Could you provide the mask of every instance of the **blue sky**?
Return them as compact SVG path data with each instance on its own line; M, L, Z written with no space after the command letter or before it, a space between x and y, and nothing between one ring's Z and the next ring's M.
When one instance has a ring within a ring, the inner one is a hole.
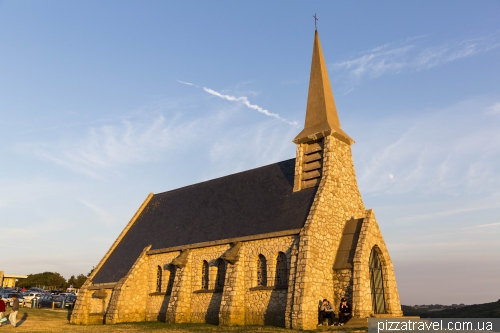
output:
M0 233L2 237L1 269L14 275L56 270L67 277L89 271L100 259L149 193L157 193L294 157L295 147L291 141L303 126L314 32L313 13L318 14L318 28L342 127L356 142L352 149L359 185L367 208L374 209L394 262L402 304L492 302L500 298L500 84L500 1L487 1L271 2L257 1L220 2L114 1L0 1Z

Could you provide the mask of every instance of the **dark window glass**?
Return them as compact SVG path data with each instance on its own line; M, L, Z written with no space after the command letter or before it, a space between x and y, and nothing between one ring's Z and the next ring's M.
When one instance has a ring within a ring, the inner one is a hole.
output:
M157 270L156 287L156 292L161 292L162 282L162 268L159 266L157 266Z
M261 254L259 254L257 262L257 285L260 286L267 286L267 262L265 256Z
M204 260L202 264L202 284L201 288L207 290L208 290L209 284L209 267L208 262Z
M372 299L372 307L375 314L385 314L386 312L384 293L384 289L382 269L378 254L375 249L372 249L369 261L370 275L370 279Z
M218 259L217 262L217 272L215 288L217 290L223 290L225 281L226 271L226 262L222 259Z
M276 274L275 285L278 286L286 286L288 283L288 277L287 260L286 256L283 252L279 252L277 257L276 266Z

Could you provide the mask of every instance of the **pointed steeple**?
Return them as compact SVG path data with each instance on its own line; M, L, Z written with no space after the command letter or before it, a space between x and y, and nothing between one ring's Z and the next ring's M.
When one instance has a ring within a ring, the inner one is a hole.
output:
M317 30L316 29L315 35L311 68L308 97L305 124L304 128L296 137L293 141L297 144L318 139L329 135L333 135L350 144L355 143L341 128L327 71Z

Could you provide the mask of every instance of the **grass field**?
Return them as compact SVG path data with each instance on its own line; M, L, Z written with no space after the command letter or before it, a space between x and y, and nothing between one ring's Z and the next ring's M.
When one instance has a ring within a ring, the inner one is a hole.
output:
M161 322L128 323L113 325L75 325L69 324L69 318L70 312L66 310L34 309L27 308L21 308L17 317L18 323L18 327L14 328L10 325L5 325L0 328L0 332L50 332L59 333L66 332L70 333L91 332L142 332L146 331L178 333L199 332L236 333L250 332L269 333L292 333L305 332L307 331L289 330L283 328L268 326L237 326L229 327L204 324L168 324ZM338 332L367 332L343 327L321 327L313 332L333 331ZM9 310L5 313L8 317Z

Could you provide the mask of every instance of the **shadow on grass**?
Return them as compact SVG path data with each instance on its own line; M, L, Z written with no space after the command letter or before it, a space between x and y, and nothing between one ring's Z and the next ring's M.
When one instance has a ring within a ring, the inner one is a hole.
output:
M26 320L28 316L29 315L25 312L19 321L17 321L16 326L17 327L21 326Z
M73 307L69 307L71 308L68 308L67 314L67 318L68 322L70 321L73 310Z

